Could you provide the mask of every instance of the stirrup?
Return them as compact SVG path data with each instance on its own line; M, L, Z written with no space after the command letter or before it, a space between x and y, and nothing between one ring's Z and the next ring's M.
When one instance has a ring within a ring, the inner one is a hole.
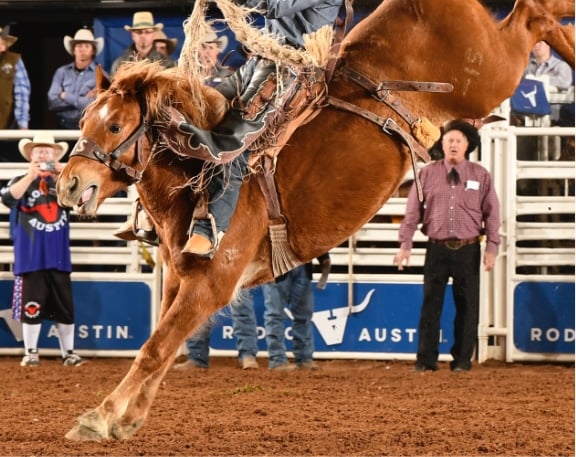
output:
M210 259L211 260L214 256L219 246L222 237L224 233L217 233L216 223L215 219L211 213L207 213L207 218L211 224L213 238L216 242L212 242L206 236L192 232L196 219L192 218L190 226L188 231L189 237L184 247L181 251L182 254L188 254ZM203 240L207 240L211 243L208 249L199 249L192 245L196 242L204 243Z
M130 217L112 234L116 237L126 241L140 241L157 246L159 242L158 236L148 215L140 203L139 197L134 201Z
M130 214L125 222L117 229L113 233L114 236L123 240L128 241L133 241L138 239L136 235L137 229L137 218L139 207L139 199L137 198L132 204L132 208Z

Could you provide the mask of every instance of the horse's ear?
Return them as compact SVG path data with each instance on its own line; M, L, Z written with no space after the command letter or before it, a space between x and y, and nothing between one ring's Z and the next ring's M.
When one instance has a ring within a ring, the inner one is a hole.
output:
M96 86L99 92L100 91L107 90L110 86L110 81L104 72L101 65L99 64L98 63L96 70Z

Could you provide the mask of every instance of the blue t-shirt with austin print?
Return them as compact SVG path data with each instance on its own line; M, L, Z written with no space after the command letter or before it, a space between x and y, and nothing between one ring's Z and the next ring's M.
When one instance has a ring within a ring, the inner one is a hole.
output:
M0 190L0 198L7 207L15 209L14 223L12 229L12 234L14 246L14 274L19 275L35 271L54 269L65 272L72 272L70 248L69 211L58 205L54 179L50 176L43 178L37 178L28 188L22 198L16 200L10 192L10 186L24 177L20 176L13 179ZM41 190L40 182L44 178L48 187L41 186L46 190Z

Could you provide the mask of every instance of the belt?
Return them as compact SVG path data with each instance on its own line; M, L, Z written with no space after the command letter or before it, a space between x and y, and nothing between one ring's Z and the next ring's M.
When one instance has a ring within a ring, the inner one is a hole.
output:
M478 243L480 240L479 236L472 238L463 240L457 239L449 239L445 240L429 239L429 242L447 247L449 249L454 250L458 250L464 246Z

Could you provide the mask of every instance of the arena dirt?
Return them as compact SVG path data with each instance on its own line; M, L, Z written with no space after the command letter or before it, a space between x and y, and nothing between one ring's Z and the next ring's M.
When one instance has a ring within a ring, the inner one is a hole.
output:
M574 366L563 364L508 364L493 361L475 366L470 373L451 373L444 362L438 372L412 373L408 362L362 361L339 360L320 362L322 370L285 373L270 372L265 366L266 359L259 359L261 369L243 372L232 358L213 358L210 370L193 369L187 372L168 372L148 420L132 439L126 441L72 442L64 438L79 414L98 405L123 377L131 363L130 359L93 359L81 367L63 367L57 359L43 359L40 368L21 368L17 357L2 357L0 361L1 390L0 425L0 455L15 456L418 456L574 456Z

